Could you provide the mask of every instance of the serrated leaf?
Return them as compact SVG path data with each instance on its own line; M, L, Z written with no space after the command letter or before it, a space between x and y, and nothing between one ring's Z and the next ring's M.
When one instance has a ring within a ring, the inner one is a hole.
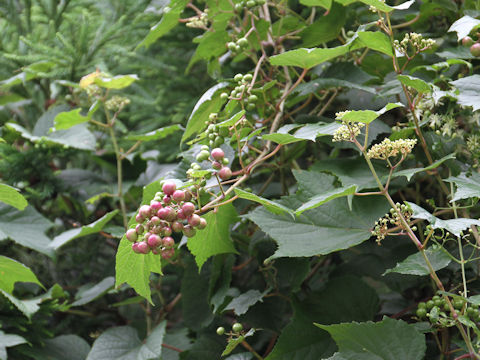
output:
M122 89L131 85L134 81L138 80L138 76L135 74L130 74L126 75L119 75L112 77L102 76L98 76L94 78L94 83L99 86L103 88L112 89Z
M349 187L340 187L324 193L315 196L309 200L301 206L295 211L295 215L301 215L304 211L308 210L313 209L326 203L334 199L345 196L352 195L356 192L358 186L354 185Z
M77 292L76 296L77 300L76 300L70 305L75 306L81 306L86 304L96 299L102 295L110 289L114 287L115 281L114 277L110 276L103 279L103 280L96 284L83 291L79 295Z
M388 111L398 107L403 107L404 105L400 103L389 103L381 109L377 111L367 110L356 110L348 111L343 114L340 119L342 120L354 122L359 122L367 124L371 123L373 121Z
M27 343L27 340L20 336L15 334L7 334L1 330L0 331L0 359L3 360L7 360L7 355L6 348L9 347L13 347L22 344Z
M224 310L233 310L236 315L239 316L245 314L251 306L255 305L259 301L261 302L263 298L268 292L268 290L262 293L260 291L252 289L236 297L226 306Z
M278 144L284 145L300 141L304 141L303 140L287 133L285 134L275 133L271 133L273 134L267 134L262 136L262 139L272 141Z
M480 225L480 220L465 218L459 218L455 219L445 220L438 218L431 214L426 210L419 206L413 203L408 202L413 211L412 217L415 218L427 220L434 229L445 229L459 238L461 232L467 229L472 225Z
M202 230L198 230L194 236L188 239L187 243L187 247L195 257L195 260L199 269L200 269L208 258L214 255L225 253L237 253L230 237L230 225L234 223L237 219L237 214L235 209L232 204L227 204L217 208L216 211L210 211L201 217L204 217L208 224L206 228Z
M140 341L136 330L132 327L126 326L111 328L102 333L95 341L86 359L87 360L148 360L160 358L162 351L162 344L166 326L166 321L162 321L151 333L144 342Z
M307 6L319 6L324 8L328 11L331 7L333 2L333 0L300 0L300 3Z
M37 212L32 206L28 206L22 211L16 210L9 206L0 203L0 240L8 238L21 245L35 250L49 256L53 256L53 252L49 245L51 241L45 234L45 231L53 225L50 221Z
M387 202L382 198L373 196L368 199L353 199L353 211L350 211L346 199L336 199L317 208L307 211L295 219L285 215L275 215L262 208L257 208L244 216L256 223L259 227L276 241L278 249L269 259L281 257L300 257L331 253L357 245L371 237L371 225L388 210ZM298 208L304 202L292 196L284 199L292 206Z
M456 177L450 177L444 180L445 181L454 183L456 185L456 189L453 197L451 201L455 201L463 199L476 197L480 197L480 174L474 171L468 178L466 173L462 173Z
M168 12L165 7L162 18L155 26L150 29L150 31L143 41L136 47L138 48L144 46L147 48L154 43L160 38L167 33L177 25L181 14L189 0L171 0L169 4Z
M235 192L240 198L256 202L262 204L265 208L273 213L278 214L285 213L285 212L293 215L292 210L281 204L265 198L263 198L252 193L236 188Z
M431 274L424 258L420 252L414 254L407 257L406 259L399 263L393 268L386 270L383 275L390 273L397 273L409 275L417 275L421 276ZM442 249L438 248L433 248L431 247L425 250L425 254L429 260L434 270L437 271L442 269L449 265L451 261L451 259Z
M436 161L430 165L426 167L422 168L416 168L401 170L393 173L392 178L394 178L404 176L406 177L408 181L410 181L413 175L417 174L418 173L431 170L436 168L442 164L444 162L450 159L454 159L455 158L455 154L450 154ZM386 181L387 177L383 177L382 180Z
M39 281L33 272L28 267L17 261L7 257L0 255L0 288L11 295L13 292L15 282L30 282L35 283L42 287L43 286Z
M4 203L14 207L19 210L23 210L28 204L28 203L21 193L20 195L18 190L12 187L5 184L0 184L0 201Z
M90 224L82 226L83 227L68 230L56 236L53 240L49 245L52 249L56 250L73 240L81 237L93 234L100 232L109 221L116 216L119 210L115 210L106 214L101 218Z
M208 118L209 114L218 112L224 102L220 97L218 93L230 84L226 82L222 82L214 86L207 90L197 102L188 121L185 131L182 137L182 141L189 139L193 135L200 132L206 127L205 122Z
M61 335L51 339L44 340L45 346L41 348L34 348L35 355L39 356L39 359L58 360L85 360L91 348L89 344L82 338L76 335Z
M40 309L39 305L42 301L42 298L37 298L25 300L21 300L10 294L1 289L0 288L0 293L6 298L21 312L29 319Z
M417 78L407 75L397 75L397 79L403 84L414 89L419 93L431 93L432 91L431 85L421 79Z
M449 83L457 89L458 93L455 97L456 97L459 104L463 106L471 106L474 112L475 111L480 109L480 101L478 95L480 91L480 75L474 75L458 79Z
M330 325L325 325L315 324L319 327L329 332L336 342L340 352L347 351L371 354L385 360L396 360L401 359L418 360L422 360L426 352L425 336L417 332L414 327L401 320L396 320L389 318L385 318L380 322L350 323L346 323Z
M89 121L89 117L80 114L81 109L77 108L67 112L62 112L56 115L54 119L54 125L56 130L63 130L71 128L71 127L79 124L84 123Z
M373 50L378 51L387 55L391 57L393 56L393 52L391 42L388 36L384 33L379 31L373 32L366 31L364 32L358 32L359 41L363 46Z
M466 15L464 16L453 23L448 30L448 32L453 32L453 31L457 32L457 37L459 41L463 39L465 37L474 29L480 25L480 20L471 17L471 16Z

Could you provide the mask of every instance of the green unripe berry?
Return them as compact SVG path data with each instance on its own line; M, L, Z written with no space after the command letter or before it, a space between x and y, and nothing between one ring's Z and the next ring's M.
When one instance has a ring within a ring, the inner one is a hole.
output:
M200 165L196 163L192 163L191 166L192 169L195 170L201 170L201 166Z
M241 47L238 45L236 45L235 49L235 53L236 51L237 53L241 51Z
M210 113L209 118L211 121L216 121L218 117L218 114L216 113Z
M240 38L237 42L237 46L238 45L243 48L246 48L249 44L247 39L243 37L244 38Z
M254 103L255 102L259 99L258 98L256 95L253 94L248 97L248 102Z
M247 108L247 110L251 111L255 110L256 106L254 103L248 103Z
M433 301L431 300L430 300L426 302L426 308L429 310L431 310L434 306L435 305Z
M238 82L242 80L243 79L243 75L239 73L234 76L234 81Z
M228 93L224 93L226 92L222 93L221 93L220 97L223 101L224 100L228 99L229 96Z
M244 74L243 81L245 82L249 82L253 79L253 75L251 74L246 74L245 76Z
M232 330L236 333L242 332L243 328L242 324L238 323L234 323L232 326Z
M202 145L201 148L201 150L209 151L210 148L206 145Z
M243 5L241 3L237 3L234 8L236 12L239 12L243 10Z
M443 310L445 311L449 311L450 309L450 308L448 304L448 303L445 302L443 305Z
M229 159L227 158L223 158L222 162L224 166L225 165L228 165L229 163Z
M461 299L455 299L454 301L453 299L453 304L454 308L458 310L462 309L463 305L464 305L464 301Z
M217 136L214 141L216 147L217 147L223 144L224 142L224 138L220 136Z
M210 147L214 147L215 146L214 141L215 140L210 140L209 143Z
M201 162L202 162L208 159L210 154L208 150L201 150L199 154L196 157L196 161Z
M426 306L425 302L422 302L418 303L418 308L426 308Z
M421 319L425 318L427 313L426 309L424 308L418 308L416 312L417 317Z
M208 136L209 139L214 140L216 137L215 133L210 133Z
M252 8L252 7L256 6L256 1L252 0L248 0L246 3L246 5L248 8Z
M266 2L266 0L256 0L256 3L259 5L264 5Z
M469 47L474 44L474 40L471 37L467 36L462 39L462 44L463 46L467 46Z
M219 335L223 335L225 332L225 328L223 327L218 327L216 331L217 334Z
M436 300L432 300L434 301L434 305L440 308L443 306L444 302L440 299L434 299Z
M228 44L227 42L227 47L230 51L234 51L235 53L236 49L236 44L233 42L229 42Z

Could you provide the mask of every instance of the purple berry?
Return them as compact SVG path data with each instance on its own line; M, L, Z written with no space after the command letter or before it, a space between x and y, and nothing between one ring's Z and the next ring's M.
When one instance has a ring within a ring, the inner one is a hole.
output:
M218 172L218 176L223 180L227 180L232 177L232 172L230 168L228 167L224 167Z
M181 190L176 190L172 195L173 200L177 202L180 202L184 200L185 198L185 191Z
M142 241L143 242L138 242L137 248L139 253L146 254L150 251L150 249L147 243Z
M142 205L139 210L139 214L144 218L148 218L149 217L151 213L151 209L150 206L146 205Z
M175 221L174 221L171 226L173 231L179 233L177 232L181 232L183 229L183 224L181 222ZM177 213L177 217L178 217L181 210Z
M163 209L167 209L167 214L166 212L165 220L170 222L175 220L177 217L177 212L172 208L167 206Z
M149 240L148 239L152 234L152 232L148 231L150 232L145 233L144 238L145 240Z
M142 224L145 220L145 218L139 214L137 214L135 218L137 223Z
M154 225L159 225L161 223L161 219L157 216L153 216L150 221L152 221L150 222Z
M153 200L152 200L150 204L151 209L156 212L163 207L161 203L161 202Z
M176 185L174 182L170 181L165 181L162 187L162 190L165 194L169 196L173 194L174 193L176 189Z
M138 236L137 231L136 233L135 229L128 229L126 233L126 238L131 242L135 242L137 240Z
M189 225L185 225L183 229L183 234L187 237L189 238L194 236L196 232L194 228Z
M207 224L207 221L203 218L201 218L200 221L199 225L196 227L201 230L205 228L206 228Z
M188 219L188 223L193 227L197 227L200 223L201 222L201 218L200 216L196 214L192 214Z
M170 227L166 226L164 227L163 227L161 231L163 236L170 236L172 233L172 229Z
M144 231L145 230L143 225L141 224L137 224L135 228L136 233L140 235L140 233L141 235Z
M153 234L148 238L147 242L149 247L153 248L157 247L162 244L162 240L159 235Z
M133 243L132 246L132 250L136 253L140 253L140 249L139 251L138 246L139 243Z
M168 207L164 207L166 208L163 208L159 210L158 209L157 215L159 218L164 220L168 214L169 213L169 209L171 208Z
M172 237L168 236L166 237L164 237L162 241L164 247L165 246L167 248L173 247L174 245L174 239Z
M171 197L167 195L165 196L164 196L163 200L164 204L169 204L171 201Z
M224 151L220 148L216 148L212 150L211 153L212 158L216 160L217 161L221 161L224 157L225 156Z
M179 210L178 210L177 214L177 218L183 220L187 219L186 218L186 217L182 209L181 209Z
M214 161L212 164L212 166L215 170L219 170L221 169L223 165L219 162L218 161Z
M162 251L161 255L163 259L169 259L174 256L175 252L175 250L174 248L170 248Z
M195 210L195 206L194 204L190 202L187 202L182 205L182 207L183 215L187 217L188 217L193 214Z

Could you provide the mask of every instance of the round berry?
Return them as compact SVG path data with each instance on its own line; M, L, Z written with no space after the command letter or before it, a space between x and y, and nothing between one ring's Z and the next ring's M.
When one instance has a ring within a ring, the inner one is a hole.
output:
M239 12L243 10L243 5L241 3L237 3L234 8L236 12Z
M169 204L171 201L171 196L165 195L167 196L164 196L163 200L164 204Z
M170 236L172 233L172 228L171 228L167 226L166 226L162 228L161 232L163 236Z
M178 210L177 214L177 218L181 220L185 220L187 218L184 213L182 209L181 209L179 210Z
M172 237L168 236L167 236L165 237L164 237L162 241L163 245L164 246L168 248L173 247L174 245L174 239Z
M188 223L193 227L197 227L200 224L201 220L200 216L196 214L192 214L188 219Z
M224 93L226 92L222 93L221 93L220 97L223 101L224 100L228 99L229 96L228 93Z
M138 248L138 244L140 243L136 243L136 242L132 244L132 250L136 253L140 253L139 249Z
M244 38L240 38L237 42L237 46L238 45L243 48L249 47L248 46L249 44L247 39L243 37ZM244 77L243 80L245 80Z
M152 216L151 220L150 220L153 225L159 225L161 223L161 219L157 216Z
M162 244L162 240L159 235L153 234L148 237L147 243L149 247L153 248L157 247Z
M255 110L256 106L254 103L248 103L247 108L248 111L252 111Z
M185 202L182 206L182 211L184 216L187 217L188 217L193 214L195 210L195 206L193 203L189 202Z
M426 307L429 311L430 310L433 308L434 304L435 303L431 300L430 300L426 302Z
M421 319L426 317L427 312L425 308L418 308L416 312L417 317Z
M470 47L474 42L472 38L468 36L467 36L462 39L462 44L463 46L467 46Z
M150 204L151 209L156 212L157 211L163 207L161 202L154 200L152 200Z
M475 43L470 47L470 51L472 55L476 57L480 57L480 43Z
M171 224L171 226L173 231L179 233L177 232L181 232L183 229L183 224L181 222L175 221ZM177 213L177 217L178 217L181 210Z
M185 197L184 201L185 201L189 202L192 198L192 193L190 191L186 191L185 193Z
M194 228L189 225L185 225L183 229L183 234L187 237L189 238L194 236L196 232Z
M220 136L217 136L214 140L214 145L218 147L219 146L223 144L225 140L224 141L224 137Z
M224 158L222 161L223 166L224 165L228 165L229 163L229 159L228 158Z
M253 94L248 97L248 102L253 103L257 101L258 99L259 98L255 95Z
M138 242L137 248L139 253L146 254L150 251L150 249L147 243L148 242L141 241L143 242Z
M161 255L163 259L169 259L173 257L175 253L175 249L173 248L169 248L162 251Z
M249 82L253 79L253 75L251 74L246 74L245 76L244 74L243 81L245 82Z
M243 75L239 73L234 76L234 81L238 82L242 81L243 77Z
M225 328L223 327L219 327L216 329L216 333L219 335L223 335L225 332Z
M135 229L128 229L126 233L126 238L131 242L135 242L137 240L138 236L137 231L136 233Z
M142 205L139 210L139 214L143 217L145 218L149 217L151 213L151 209L149 205Z
M174 221L177 217L177 213L174 209L170 207L166 207L167 211L165 218L165 220L171 222L169 221Z
M207 221L203 218L200 218L200 222L198 226L197 224L197 228L200 230L204 229L204 227L205 229L207 225Z
M139 214L137 214L135 218L136 222L140 224L142 224L145 220L145 218Z
M172 181L167 181L163 183L162 190L165 194L170 196L171 195L175 192L176 188L176 184Z
M236 44L233 42L228 42L227 44L227 48L232 51L236 51Z
M236 333L242 332L243 328L242 324L238 323L234 323L232 326L232 330Z
M224 151L220 148L216 148L212 150L210 154L214 160L215 159L216 161L220 161L224 158L225 154Z
M461 299L456 299L453 301L453 305L455 309L460 310L461 310L464 304L464 301Z
M135 228L136 233L140 235L140 233L141 235L144 231L145 230L143 225L141 224L137 224Z
M220 170L222 168L222 164L220 162L216 161L215 160L212 164L212 167L217 170Z
M158 209L157 215L159 218L165 220L168 215L171 208L170 207L166 207L159 210Z
M219 177L223 180L227 180L231 178L232 174L232 172L230 168L228 167L224 167L218 172Z
M172 195L173 200L177 202L180 202L184 200L185 198L185 191L181 190L176 190Z

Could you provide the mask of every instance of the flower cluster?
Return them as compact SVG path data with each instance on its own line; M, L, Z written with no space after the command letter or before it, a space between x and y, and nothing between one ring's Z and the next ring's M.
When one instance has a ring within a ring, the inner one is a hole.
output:
M402 54L407 55L410 48L412 48L415 55L416 54L429 49L435 45L435 40L429 38L425 40L422 35L417 33L407 33L401 41L395 40L394 43L395 48Z
M455 118L451 116L444 116L437 114L433 114L429 116L429 127L435 130L436 134L448 137L454 138L458 136L463 138L463 130L458 128L457 122Z
M208 17L207 10L206 8L206 12L203 12L198 16L191 18L190 19L186 24L187 27L194 28L206 29L206 28L208 24Z
M389 213L385 214L385 216L376 221L374 230L371 231L372 235L376 236L377 240L376 240L379 245L384 238L391 233L392 228L389 228L389 226L397 227L401 229L403 228L399 213L393 208L391 208ZM408 223L413 213L409 205L405 204L396 203L396 206L400 211L402 215ZM411 230L415 231L418 229L414 226Z
M404 157L410 153L417 142L417 139L402 139L391 141L388 137L380 143L372 146L366 155L370 158L385 160L390 157L394 157L400 154Z
M105 106L108 110L117 111L121 109L130 103L130 99L126 97L116 95L111 98L105 102Z
M354 138L360 134L361 130L365 125L364 123L352 122L343 120L341 125L334 133L332 141L336 142L343 141L353 141ZM341 118L346 112L336 113L337 119Z

